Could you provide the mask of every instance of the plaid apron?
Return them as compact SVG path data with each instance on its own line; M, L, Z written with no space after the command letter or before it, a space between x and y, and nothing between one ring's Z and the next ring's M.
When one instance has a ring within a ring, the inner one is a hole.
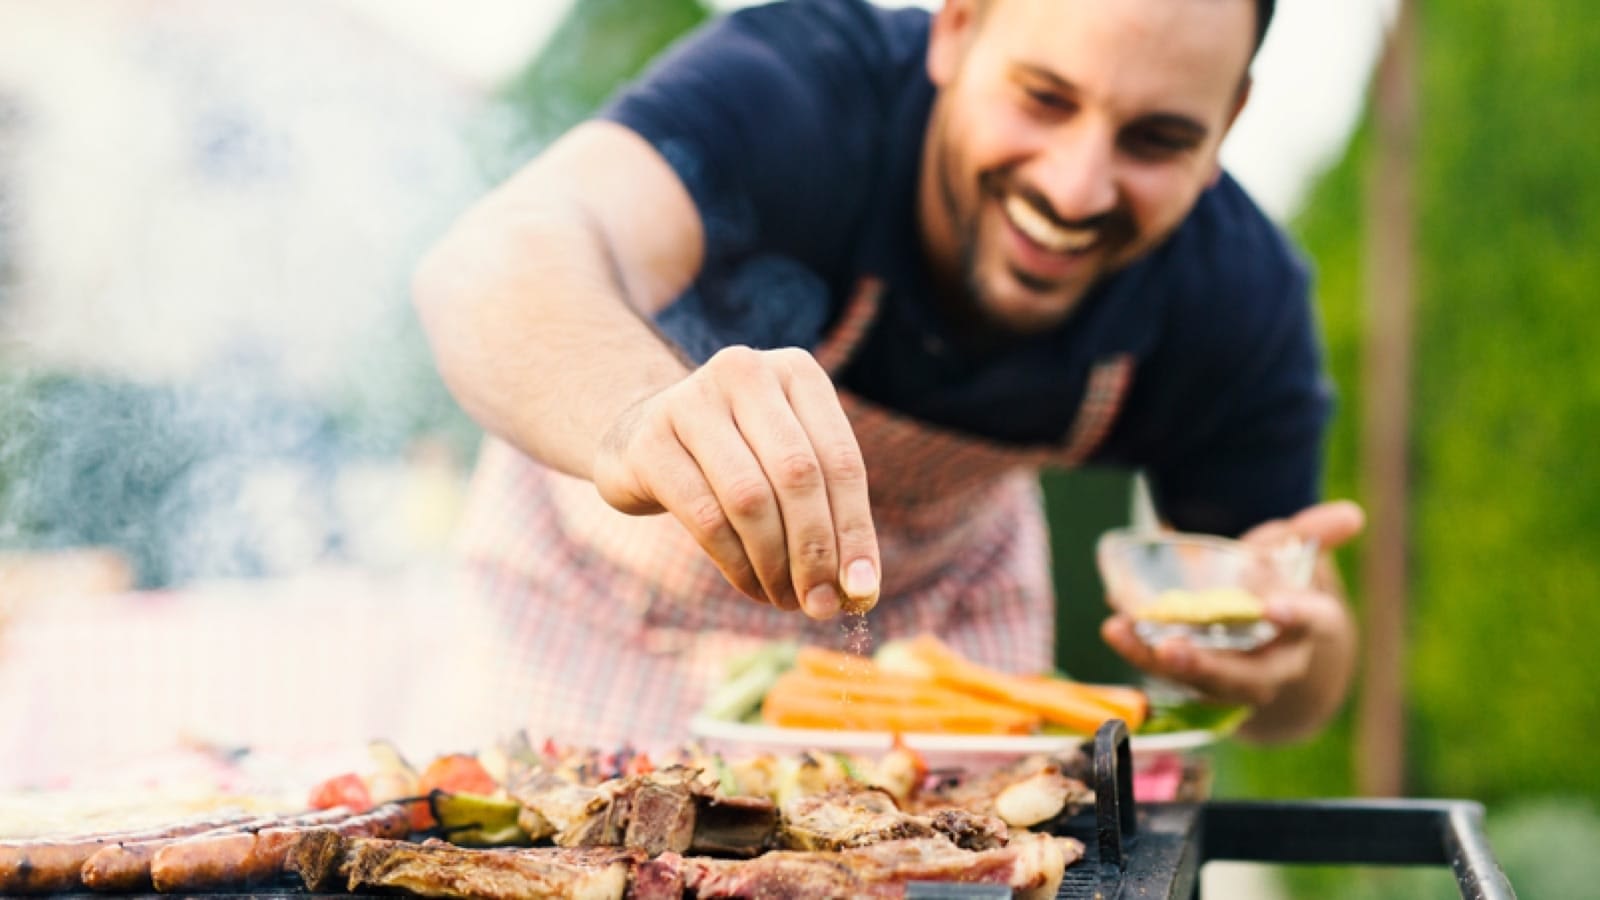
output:
M486 442L473 483L460 547L477 592L489 604L501 634L500 728L526 728L531 736L601 746L662 746L687 740L688 722L722 675L727 658L774 639L789 639L838 648L847 645L848 618L823 623L753 602L730 586L684 529L670 516L630 517L607 507L589 482L554 473L493 438ZM932 631L970 658L1010 671L1033 672L1050 669L1054 634L1054 599L1037 469L1081 464L1108 431L1131 379L1131 361L1119 356L1098 362L1069 435L1061 445L1020 448L986 442L903 417L844 391L839 395L865 457L882 562L882 599L867 618L873 642ZM870 278L862 281L842 319L814 353L825 370L836 373L848 359L877 313L881 285Z

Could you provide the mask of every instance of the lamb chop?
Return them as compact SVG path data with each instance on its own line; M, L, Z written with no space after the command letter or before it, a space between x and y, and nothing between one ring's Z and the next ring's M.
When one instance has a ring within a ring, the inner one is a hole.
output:
M964 849L983 850L1004 846L1007 841L1006 825L999 820L953 808L935 810L931 817L902 812L890 794L883 789L860 787L842 787L823 794L798 797L783 807L776 839L776 846L791 850L839 850L901 839L945 837Z
M1032 756L989 771L951 773L927 789L914 793L905 804L908 811L927 814L943 809L955 808L982 816L995 816L1013 827L1029 827L1063 815L1073 815L1094 801L1093 791L1078 776L1081 767L1076 759Z
M1055 895L1067 865L1081 857L1084 847L1074 839L1022 833L1005 847L977 852L961 849L943 837L894 840L836 852L775 851L751 860L732 861L664 855L655 863L679 868L685 893L701 900L831 900L835 898L904 898L908 883L918 881L962 882L1009 886L1022 900L1047 900Z
M550 772L537 772L511 789L512 796L524 807L518 822L535 840L548 837L562 847L621 846L642 849L651 857L667 851L714 853L737 856L753 856L766 848L777 823L777 811L770 802L757 798L730 798L719 795L711 784L701 779L699 771L676 767L607 781L596 787L573 784Z
M642 851L620 848L546 848L511 850L479 850L460 848L437 840L420 844L377 838L347 838L327 829L305 834L291 852L291 863L312 890L321 892L343 880L350 891L368 888L396 890L427 897L519 900L528 897L560 897L575 900L621 900L627 892L633 867L645 861Z

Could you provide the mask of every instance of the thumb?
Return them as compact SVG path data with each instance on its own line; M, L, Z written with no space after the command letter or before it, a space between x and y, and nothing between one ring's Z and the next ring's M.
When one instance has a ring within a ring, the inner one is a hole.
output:
M1336 500L1322 503L1306 508L1289 519L1288 524L1291 532L1303 538L1315 538L1323 549L1332 549L1342 545L1360 534L1365 526L1365 514L1360 504L1347 500Z

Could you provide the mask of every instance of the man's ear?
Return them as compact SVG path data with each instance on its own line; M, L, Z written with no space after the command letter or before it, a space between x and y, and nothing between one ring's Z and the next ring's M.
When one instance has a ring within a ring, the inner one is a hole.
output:
M1242 79L1231 111L1227 118L1225 129L1231 129L1238 116L1244 108L1248 100L1253 87L1253 78L1247 71Z
M1247 102L1253 86L1253 80L1248 71L1242 79L1230 112L1225 123L1223 132L1224 138L1231 129ZM1220 156L1212 162L1213 170L1208 182L1208 186L1215 186L1222 176L1222 170Z
M931 80L937 87L944 87L953 80L976 34L983 13L978 4L989 0L946 0L932 18L927 59L927 69Z

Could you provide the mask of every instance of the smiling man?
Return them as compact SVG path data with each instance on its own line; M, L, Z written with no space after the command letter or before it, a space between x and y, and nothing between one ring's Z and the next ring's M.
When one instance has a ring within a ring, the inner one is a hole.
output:
M940 91L923 151L919 206L929 259L955 306L968 303L1001 330L1028 332L1057 326L1094 284L1155 248L1188 214L1201 190L1217 178L1219 143L1249 93L1246 66L1254 48L1255 4L1239 2L1103 4L987 1L971 5L951 4L935 22L927 68Z
M599 743L678 740L728 652L774 637L838 644L837 613L866 609L878 640L931 630L976 659L1020 672L1050 668L1054 605L1036 472L1043 466L1107 465L1145 470L1164 518L1182 530L1314 538L1331 549L1361 529L1358 508L1317 502L1322 438L1329 409L1304 269L1283 237L1218 165L1218 147L1249 93L1248 65L1271 16L1268 0L949 0L939 12L887 11L856 0L791 0L746 10L709 24L471 210L428 256L417 275L416 298L446 382L488 432L464 542L469 564L506 627L510 714L537 733ZM1353 626L1327 569L1315 589L1269 598L1280 637L1250 653L1203 651L1177 640L1148 648L1115 616L1101 631L1134 664L1219 699L1256 705L1248 732L1272 740L1314 732L1343 702L1353 664Z

